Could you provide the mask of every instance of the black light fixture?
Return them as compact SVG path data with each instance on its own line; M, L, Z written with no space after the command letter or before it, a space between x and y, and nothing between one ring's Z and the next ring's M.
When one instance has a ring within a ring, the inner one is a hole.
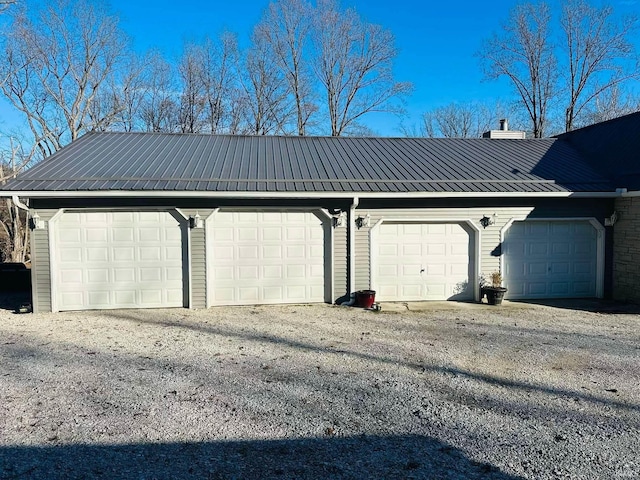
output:
M370 216L367 212L366 216L362 217L363 216L358 216L355 220L355 224L358 229L365 227L369 227L370 225Z
M202 228L203 226L203 222L198 212L193 216L189 216L189 226L191 229L198 228Z
M481 218L479 222L485 229L489 226L494 224L495 222L494 217L495 219L495 214L491 217L489 217L485 215Z
M34 212L31 214L30 227L32 229L44 229L45 227L45 222L41 219L37 213L38 212Z

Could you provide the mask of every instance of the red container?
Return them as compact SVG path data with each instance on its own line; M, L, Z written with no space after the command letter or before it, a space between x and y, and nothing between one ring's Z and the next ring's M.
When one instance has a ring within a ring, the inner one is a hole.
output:
M370 309L375 302L375 290L363 290L355 292L355 306L363 308Z

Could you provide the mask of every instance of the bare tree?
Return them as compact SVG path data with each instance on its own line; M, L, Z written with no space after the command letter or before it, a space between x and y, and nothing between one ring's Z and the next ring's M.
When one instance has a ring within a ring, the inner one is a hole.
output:
M232 104L230 96L236 87L236 80L234 68L237 63L237 47L235 38L232 34L224 33L217 42L207 39L201 44L189 44L185 48L178 67L178 73L180 86L179 105L179 130L188 133L198 133L202 132L219 133L226 131L226 125L231 115L230 109Z
M140 116L142 105L149 88L148 62L147 55L141 58L132 53L122 66L118 78L111 80L111 84L109 89L107 89L106 94L111 96L113 102L104 101L96 102L97 105L106 105L114 111L119 112L111 128L128 132L139 130L143 128Z
M185 133L201 133L204 127L202 117L206 108L205 89L202 72L202 49L196 45L187 45L184 51L178 66L179 77L181 85L181 91L179 99L178 120L178 127L180 132Z
M593 7L583 0L570 0L563 4L561 24L565 39L564 47L566 51L568 65L566 81L569 96L565 113L565 131L573 130L575 121L589 104L608 90L632 78L639 78L640 72L634 64L629 68L625 68L624 62L631 59L633 48L628 40L628 36L635 26L635 19L631 17L618 21L614 20L612 7Z
M29 229L27 227L27 221L26 212L22 211L11 199L3 199L0 208L0 261L19 262L24 262L27 257ZM0 186L8 180L14 177L28 165L34 151L27 152L23 151L23 144L12 137L8 137L8 147L0 152Z
M248 131L257 135L265 135L275 133L287 133L286 126L291 120L296 109L293 102L289 101L289 90L287 81L274 56L272 43L268 39L263 29L259 25L254 31L251 48L247 51L241 81L247 100L246 114Z
M101 99L101 94L108 86L124 56L125 41L118 27L118 20L93 4L89 4L81 0L73 1L58 0L41 10L28 10L34 17L28 17L23 13L17 13L5 36L5 61L0 68L6 80L1 87L3 93L12 105L23 114L42 157L51 154L86 131L102 128L114 122L119 112L111 109L100 109L100 115L96 117L94 103Z
M426 112L422 116L421 135L429 137L464 138L477 138L490 129L491 125L491 120L494 116L486 105L474 103L462 104L454 103Z
M12 5L16 4L17 2L17 0L0 0L0 13L2 13L6 10Z
M236 82L236 76L234 70L234 66L237 62L238 53L237 48L237 42L235 36L229 33L225 33L220 36L218 44L208 38L200 48L201 70L200 74L203 88L204 100L204 121L206 125L205 129L211 133L220 133L225 131L230 109L229 99Z
M588 124L592 124L602 122L632 113L640 111L640 97L635 97L629 94L626 94L620 91L616 84L611 88L607 89L596 96L592 102L585 108L585 112L578 118L583 120L573 126L580 127Z
M378 111L399 111L398 105L393 105L392 101L411 91L411 84L394 81L392 70L392 64L396 54L393 35L388 31L377 25L365 23L361 20L354 10L339 11L336 3L332 0L319 0L314 33L314 40L316 51L314 69L323 87L331 126L331 136L341 136L365 114Z
M479 54L487 77L494 79L505 76L510 80L516 91L531 120L533 134L535 138L543 137L547 126L550 103L554 95L554 87L556 79L556 58L550 38L550 24L551 12L546 3L517 5L511 12L508 22L503 24L501 34L495 34L484 43Z
M141 100L138 113L142 129L151 132L172 132L177 128L178 120L178 107L175 92L176 88L173 68L159 53L153 52L145 57L145 67L143 71L143 96Z
M308 42L312 26L312 20L313 10L310 4L304 0L279 0L269 6L256 30L256 34L261 40L269 44L273 55L288 84L289 91L295 102L297 135L305 135L312 115L318 110L315 102L310 67L305 52L305 47Z

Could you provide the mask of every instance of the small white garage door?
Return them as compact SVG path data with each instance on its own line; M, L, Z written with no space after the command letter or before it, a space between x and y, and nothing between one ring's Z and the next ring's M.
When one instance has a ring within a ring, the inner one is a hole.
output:
M597 292L597 231L589 221L521 221L513 223L505 235L503 250L505 265L505 285L508 289L507 298L518 299L595 297Z
M180 223L168 212L66 212L55 222L53 251L55 260L52 280L57 310L68 310L130 308L183 307L182 246Z
M320 218L312 212L282 212L278 211L240 212L220 211L207 221L208 291L210 305L233 305L325 302L325 226Z
M472 299L474 293L468 279L473 278L471 263L473 257L472 248L472 239L473 235L468 226L457 223L384 223L375 228L372 255L373 285L376 291L376 299L390 301L414 301L425 300Z

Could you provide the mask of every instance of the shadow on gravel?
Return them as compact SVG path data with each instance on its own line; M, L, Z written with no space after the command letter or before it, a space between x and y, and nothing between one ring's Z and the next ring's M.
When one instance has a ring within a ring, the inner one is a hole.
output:
M577 299L551 299L529 300L510 300L511 303L518 304L530 304L547 306L557 308L582 311L605 314L640 314L640 304L625 303L617 301L589 298L579 298Z
M498 376L479 373L458 368L421 363L409 362L343 348L337 348L309 343L263 333L256 334L214 327L203 323L187 323L176 320L163 318L151 319L145 311L137 310L112 310L102 314L122 320L132 321L138 324L161 325L165 327L184 328L208 334L230 338L232 337L252 342L267 342L300 350L320 353L345 355L362 360L396 365L400 364L406 367L423 372L431 372L467 378L482 383L521 391L525 393L536 392L553 396L559 396L587 401L594 404L598 404L629 411L640 411L640 404L622 402L585 392L526 381L512 380Z
M328 479L412 478L427 479L486 479L505 480L521 478L506 474L490 464L475 462L456 449L429 437L419 436L365 436L260 441L248 441L107 445L71 445L40 447L0 447L0 476L3 480L14 479L79 479L94 478L117 479L147 478L160 479Z

